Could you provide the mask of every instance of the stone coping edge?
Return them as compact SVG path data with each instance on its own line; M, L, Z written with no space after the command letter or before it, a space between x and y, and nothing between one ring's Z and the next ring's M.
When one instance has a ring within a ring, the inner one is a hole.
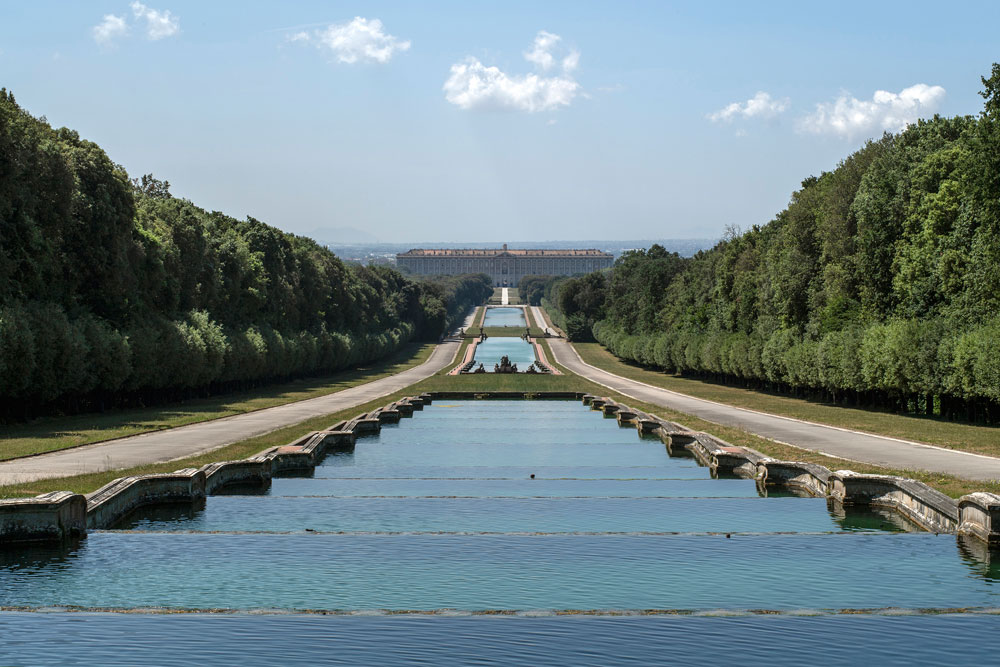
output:
M957 501L922 482L898 476L863 474L848 470L832 471L821 465L804 462L776 460L748 447L734 446L708 433L694 431L680 424L638 411L606 397L584 394L580 397L584 404L607 415L614 415L622 426L634 426L642 433L658 434L672 456L693 456L700 464L710 468L713 476L735 476L756 480L759 489L777 488L794 490L844 505L881 507L895 511L927 531L951 533L976 537L991 547L1000 548L1000 495L982 492L965 495Z
M110 528L138 508L153 504L195 502L231 484L270 484L273 475L313 469L329 451L352 450L358 437L379 433L382 423L396 423L438 399L574 399L617 419L620 426L633 426L642 434L657 434L672 456L688 455L711 469L712 477L731 476L755 479L760 489L789 488L845 505L878 506L896 511L926 530L972 536L992 547L1000 547L1000 495L982 492L967 495L956 501L919 481L896 476L863 474L848 470L834 471L813 463L774 460L753 449L734 446L714 436L634 409L608 398L576 392L482 392L438 391L400 399L383 407L336 424L326 430L309 433L288 444L267 449L248 459L218 462L166 473L120 477L86 496L62 490L30 498L0 500L0 546L22 543L56 541L85 536L87 529Z
M146 474L118 478L87 495L58 491L30 498L0 500L0 546L39 542L57 542L72 538L85 537L88 529L105 529L114 526L136 509L150 505L197 502L229 485L269 485L273 476L311 470L331 451L352 450L358 437L379 433L382 423L394 423L433 402L434 398L430 393L404 398L369 413L363 413L347 421L342 421L326 430L309 433L286 445L269 448L247 459L209 463L199 468L188 468L169 473Z

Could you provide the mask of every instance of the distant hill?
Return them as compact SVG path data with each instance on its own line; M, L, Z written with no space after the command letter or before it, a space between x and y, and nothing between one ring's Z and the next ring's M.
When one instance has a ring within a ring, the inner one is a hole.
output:
M353 244L376 244L379 242L378 238L368 232L351 227L328 227L316 229L305 235L324 245L344 244L348 245Z

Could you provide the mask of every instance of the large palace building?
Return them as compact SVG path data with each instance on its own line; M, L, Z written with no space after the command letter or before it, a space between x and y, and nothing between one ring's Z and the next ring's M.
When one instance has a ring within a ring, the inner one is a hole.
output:
M612 266L614 259L613 254L594 249L509 249L505 243L501 249L412 249L396 256L398 266L414 274L429 275L450 275L480 273L490 275L495 286L516 287L520 278L527 275L571 275L587 273Z

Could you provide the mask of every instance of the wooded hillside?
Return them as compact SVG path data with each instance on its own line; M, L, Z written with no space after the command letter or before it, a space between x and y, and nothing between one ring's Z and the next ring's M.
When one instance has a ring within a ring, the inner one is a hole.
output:
M391 269L348 265L310 239L289 234L250 217L242 221L171 196L168 183L146 176L134 181L97 146L67 128L55 129L21 109L5 89L0 99L0 418L27 416L53 406L77 410L129 402L165 400L199 390L240 387L266 380L332 371L384 357L408 340L435 340L472 305L484 302L492 290L486 276L465 276L413 282Z
M701 375L761 388L816 395L832 400L996 422L1000 419L1000 65L994 65L990 78L983 78L985 107L978 117L933 118L867 143L829 172L804 180L787 208L768 224L730 233L715 247L685 260L658 247L623 255L606 275L578 278L549 287L551 305L560 310L571 336L584 339L591 333L618 357L669 371Z

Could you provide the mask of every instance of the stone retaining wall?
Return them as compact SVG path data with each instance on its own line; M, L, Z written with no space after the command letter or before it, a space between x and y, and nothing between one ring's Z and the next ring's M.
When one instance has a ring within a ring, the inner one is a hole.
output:
M487 392L436 392L402 399L376 410L333 425L328 430L310 433L287 445L270 448L249 459L214 463L170 473L119 478L86 496L65 492L55 492L27 499L0 500L0 544L58 540L86 534L86 528L108 528L139 507L159 503L194 502L230 484L249 483L268 484L274 474L313 469L328 451L352 449L357 437L379 432L381 423L395 423L437 398L554 399L576 399L607 415L615 415L621 426L634 426L641 433L657 434L671 456L692 456L711 469L713 477L731 475L756 479L760 489L785 488L809 493L844 505L888 507L927 530L975 537L988 548L1000 547L1000 494L974 493L955 501L919 481L893 476L860 474L846 469L834 472L813 463L773 460L752 449L733 446L707 433L693 431L680 424L638 411L606 397L570 392Z
M1000 495L984 492L978 492L961 497L958 503L960 520L959 533L973 536L987 543L990 548L1000 548Z
M766 491L767 488L786 488L807 493L812 496L825 497L829 494L829 479L831 475L831 471L823 466L811 463L766 459L758 462L756 479L760 488Z
M620 425L633 425L642 433L657 433L671 456L692 456L701 464L710 468L713 476L728 475L755 479L763 492L770 488L787 489L829 499L842 505L884 507L897 512L926 530L934 532L946 532L975 537L992 547L1000 547L1000 495L985 493L970 494L956 501L919 481L887 475L865 475L846 470L834 472L820 465L802 462L774 460L750 448L733 446L709 434L690 430L682 425L643 413L606 397L584 394L579 398L593 409L616 415Z
M272 467L271 460L265 456L259 456L249 459L219 462L207 464L200 469L205 475L205 495L212 495L217 489L236 484L257 484L263 486L269 485L272 475Z
M431 403L433 398L429 393L406 398L369 413L360 415L349 421L342 421L323 431L309 433L286 445L267 449L248 459L207 464L199 469L189 468L170 473L142 475L118 478L87 496L65 492L55 492L31 498L0 500L0 545L42 541L50 542L76 536L85 537L87 529L110 528L136 509L150 505L197 501L226 486L237 484L269 484L274 474L310 472L329 451L352 450L357 437L377 433L381 423L396 421Z
M205 497L205 473L199 469L189 468L170 473L154 474L126 477L117 479L86 496L87 500L87 528L94 529L110 528L124 517L137 508L148 505L181 502L191 502Z
M846 505L886 507L897 511L927 530L934 532L956 532L960 523L958 503L944 494L919 481L894 476L862 474L847 470L841 470L830 474L828 494L831 498Z
M0 500L0 546L16 543L29 542L53 542L86 535L86 523L87 501L83 495L64 491L56 491L32 498Z

